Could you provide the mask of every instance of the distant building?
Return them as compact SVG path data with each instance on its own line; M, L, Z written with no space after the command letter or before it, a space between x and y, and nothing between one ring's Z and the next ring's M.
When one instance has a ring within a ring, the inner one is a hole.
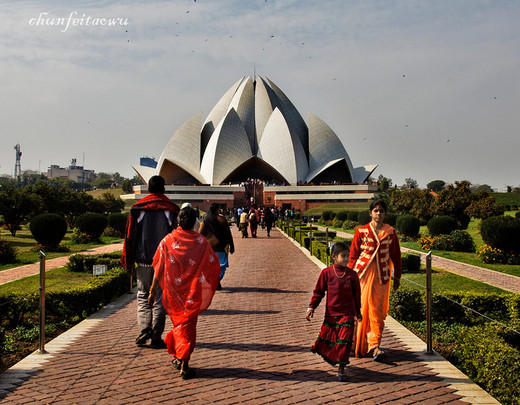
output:
M94 170L86 170L81 166L76 166L76 159L72 159L71 165L68 166L68 168L63 168L57 165L52 165L48 168L47 175L48 178L64 178L80 183L84 183L88 182L92 180L94 176Z
M372 164L355 167L339 138L327 124L315 115L309 114L307 124L288 97L270 79L259 77L242 77L221 97L204 122L200 113L189 119L177 129L164 149L158 161L154 165L144 164L132 167L146 184L153 175L161 175L167 183L166 192L169 198L177 202L190 202L195 206L206 210L213 201L227 207L255 203L297 208L303 211L325 203L367 202L377 194L377 187L365 183L378 165ZM126 195L121 198L136 199L144 197L147 192L146 186L135 186L133 194Z

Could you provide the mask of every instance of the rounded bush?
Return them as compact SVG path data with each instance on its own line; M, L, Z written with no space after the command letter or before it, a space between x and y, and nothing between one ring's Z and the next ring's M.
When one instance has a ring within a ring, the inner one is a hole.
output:
M496 216L483 220L481 226L481 235L484 242L494 248L499 249L506 253L520 253L520 220L509 216Z
M396 224L398 232L402 235L413 237L417 237L419 233L420 226L420 222L418 218L412 215L402 215L397 218Z
M385 217L384 222L385 223L393 227L397 226L396 225L397 215L393 213L388 212Z
M323 221L327 221L331 220L334 216L333 212L331 211L323 211L322 214L321 218Z
M368 223L371 222L371 218L369 212L367 211L359 211L357 217L357 222L363 225Z
M107 225L107 218L103 214L93 213L87 213L80 216L76 219L76 226L79 230L81 232L86 234L90 237L95 240L99 239L104 230Z
M520 211L519 211L515 213L515 218L520 219Z
M112 228L124 235L126 228L127 219L127 215L119 213L112 213L108 215L107 220L107 226Z
M402 259L402 269L403 273L406 272L412 272L414 273L419 272L421 264L421 259L420 255L404 253L406 254L402 254L401 261Z
M339 211L336 215L336 220L343 221L347 220L349 212L345 210L341 211Z
M7 264L14 263L16 259L17 250L13 245L12 243L6 240L0 239L0 263L5 264Z
M347 219L351 221L358 222L358 211L349 211L347 215Z
M59 245L66 233L67 229L67 222L63 216L53 213L44 213L36 216L32 219L29 225L30 232L35 240L40 244L46 246L52 246Z
M449 216L435 216L428 221L427 225L429 232L431 236L437 236L443 234L449 234L455 230L458 226L457 221L453 217Z

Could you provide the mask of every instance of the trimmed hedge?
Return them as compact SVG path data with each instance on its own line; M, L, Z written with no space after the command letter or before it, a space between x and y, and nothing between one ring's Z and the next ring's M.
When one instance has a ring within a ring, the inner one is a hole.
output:
M409 272L415 273L420 271L421 262L421 258L419 255L408 253L401 253L402 273Z
M395 228L397 219L397 215L393 213L389 212L385 215L384 223L385 223Z
M397 218L396 224L398 232L402 235L413 237L417 237L419 233L420 225L420 220L416 217L412 215L402 215Z
M75 272L79 272L92 273L93 265L97 264L106 265L108 269L112 269L120 266L120 261L121 255L118 253L109 253L105 254L91 255L80 254L76 254L69 257L69 260L66 266L69 271Z
M368 211L360 211L359 213L358 211L357 222L360 223L362 225L369 224L367 223L371 222L371 217Z
M50 317L57 317L62 320L64 318L77 320L88 316L114 300L127 291L129 287L129 273L124 269L120 267L111 270L93 279L84 285L58 292L47 291L45 298L46 306L46 315ZM0 322L8 321L10 325L15 326L21 323L26 315L37 314L39 309L39 292L32 293L10 293L0 295L0 305L2 309L0 316Z
M354 222L358 222L358 211L349 211L347 215L347 219Z
M93 213L87 213L78 217L75 224L79 231L88 235L94 240L98 240L102 234L107 224L107 218L103 214Z
M520 253L520 220L509 216L495 216L482 221L480 230L483 241L487 244L494 248L498 248L506 253Z
M348 219L349 211L343 210L344 211L340 211L336 214L336 218L335 219L343 222Z
M437 236L443 234L447 235L457 229L458 225L456 219L450 216L444 215L442 216L436 216L430 219L427 224L428 229L431 236Z
M67 229L67 222L63 216L55 213L44 213L36 216L31 219L29 226L30 231L35 240L40 244L46 246L52 246L59 245L66 233Z
M114 229L122 235L123 235L124 237L126 228L127 220L128 216L124 214L118 213L112 213L108 215L107 220L107 226Z

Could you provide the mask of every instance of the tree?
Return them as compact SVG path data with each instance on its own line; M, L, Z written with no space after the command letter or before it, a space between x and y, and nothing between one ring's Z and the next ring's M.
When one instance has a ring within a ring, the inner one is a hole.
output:
M27 188L20 189L10 185L3 185L0 191L0 214L3 218L6 225L12 236L15 236L17 230L20 229L21 224L26 220L38 209L39 203L39 198L35 195Z
M444 189L446 183L442 180L433 180L427 184L427 188L435 192L439 192L443 189Z
M471 217L481 219L486 219L495 216L499 216L503 215L505 211L505 207L503 205L496 203L494 197L490 195L486 192L482 192L478 197L475 201L474 201L466 208L465 213Z
M512 187L511 186L507 186L507 193L511 193L512 191Z
M414 179L410 178L406 178L405 181L405 188L410 189L418 189L419 187L418 182Z
M119 198L120 197L116 197L111 193L107 192L102 194L102 196L98 199L100 199L103 205L103 214L107 214L115 212L121 212L125 205L124 201Z
M490 193L494 191L493 190L489 185L485 184L481 185L476 186L478 187L473 188L473 191L478 194L484 192Z
M431 208L434 198L428 190L411 189L407 190L396 191L392 193L390 201L390 207L397 213L401 215L406 214L410 214L419 218L422 223L426 223L433 215Z
M126 179L124 180L123 181L121 187L124 193L129 194L133 192L133 185L131 181L127 179Z
M379 190L383 191L384 192L388 190L392 185L392 180L388 178L387 178L381 174L380 174L377 179L377 182L379 186Z
M433 215L448 215L454 217L458 222L460 229L466 229L471 218L465 213L466 208L472 203L475 198L470 188L471 184L468 180L464 180L462 181L456 181L454 185L452 184L447 185L446 188L438 193L438 197L434 199L431 207Z

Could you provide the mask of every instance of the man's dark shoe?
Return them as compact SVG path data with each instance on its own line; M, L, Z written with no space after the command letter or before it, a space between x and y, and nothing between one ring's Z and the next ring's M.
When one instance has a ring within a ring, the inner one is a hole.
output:
M140 334L136 340L136 345L145 345L147 341L147 340L151 338L152 330L149 328L145 328L147 329L142 330Z
M167 347L164 341L161 339L154 340L152 339L150 346L151 348L156 349L166 349Z
M216 289L218 291L222 290L222 287L220 281L219 282Z

